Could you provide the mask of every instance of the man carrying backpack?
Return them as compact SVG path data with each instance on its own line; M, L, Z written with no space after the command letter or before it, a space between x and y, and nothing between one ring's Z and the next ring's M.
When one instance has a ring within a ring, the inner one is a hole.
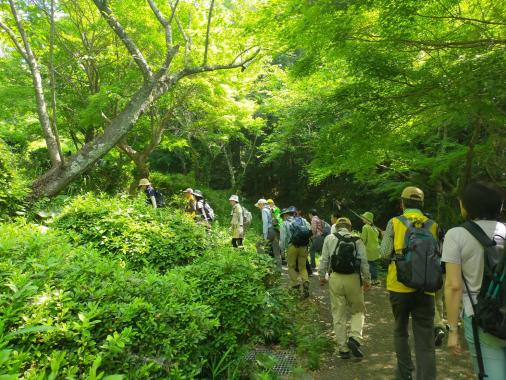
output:
M273 227L272 220L272 214L271 209L267 201L263 197L256 202L255 206L260 209L262 218L262 234L263 240L258 242L257 243L257 251L260 252L265 251L265 247L269 250L271 255L274 259L279 270L283 269L282 268L282 264L280 252L279 241L276 232Z
M309 223L302 217L296 216L297 210L293 205L281 212L285 217L280 233L280 249L287 252L286 253L291 290L295 293L300 293L300 280L302 281L303 297L308 299L309 295L309 282L308 273L306 269L306 263L308 255L307 247L311 236L311 228ZM298 267L298 273L296 269Z
M203 193L199 190L195 190L193 193L196 201L196 215L197 221L202 223L209 227L211 226L210 224L214 219L214 211L207 201L204 197Z
M316 252L320 253L322 250L324 238L323 235L325 226L325 222L319 217L317 212L314 208L309 211L309 216L311 223L311 228L312 234L311 239L310 252L311 268L313 272L316 268Z
M394 332L394 342L397 359L396 378L400 380L412 379L412 371L414 370L408 338L408 323L411 315L415 346L416 366L416 380L436 380L436 367L434 337L434 292L442 286L442 277L437 237L437 224L426 217L422 212L424 197L423 191L415 187L406 187L401 193L401 207L403 211L402 215L391 219L388 223L381 245L381 253L383 257L390 257L387 278L387 288L395 321Z
M320 284L324 285L326 281L325 275L329 272L329 289L334 329L341 359L350 359L352 353L354 357L362 358L363 354L360 348L362 339L362 331L364 323L364 314L365 310L363 288L366 290L370 288L370 276L365 247L360 238L351 235L352 224L348 218L342 217L336 221L336 233L328 235L325 239L319 268ZM347 330L348 315L351 315L349 335Z
M230 195L229 201L232 207L231 216L231 223L232 245L234 248L243 247L244 229L244 222L243 211L242 207L239 202L239 197L236 195Z
M493 186L481 183L472 183L465 188L460 198L461 214L466 221L461 226L450 229L445 236L442 258L446 265L445 300L449 327L448 346L456 355L461 352L458 333L458 325L461 303L463 304L464 335L473 358L474 369L479 379L498 380L506 380L506 226L499 221L504 199L500 191Z
M153 208L157 208L162 207L164 203L164 199L161 193L154 189L149 180L143 177L139 182L138 187L145 192L146 198L146 203L153 206Z

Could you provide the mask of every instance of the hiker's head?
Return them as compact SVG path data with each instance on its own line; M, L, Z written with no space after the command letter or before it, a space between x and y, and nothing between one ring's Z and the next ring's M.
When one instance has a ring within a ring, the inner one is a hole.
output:
M267 203L272 210L275 206L275 203L273 199L269 199L268 198Z
M297 214L297 209L293 206L291 206L285 209L281 212L281 216L285 219L291 216L293 217L294 216Z
M332 225L336 224L336 223L339 218L339 212L337 211L333 211L331 215L331 223Z
M373 224L374 216L375 215L371 212L366 212L361 215L361 217L362 221L367 224Z
M336 229L342 229L344 228L348 230L349 231L351 231L352 227L352 225L350 219L345 217L341 217L337 219L335 225L336 225Z
M193 189L189 188L188 188L184 190L183 193L185 197L185 198L189 199L193 198L193 193L194 193Z
M410 186L404 189L401 194L401 207L403 210L408 209L417 209L421 210L423 207L424 198L424 194L422 190L416 187Z
M196 199L202 199L204 198L203 193L199 190L195 190L194 189L193 194Z
M490 220L494 220L498 219L501 213L504 199L499 189L495 188L494 186L482 183L474 183L467 185L460 196L460 203L462 216L467 219L476 220L474 219Z
M142 178L139 182L138 187L142 189L146 189L147 187L151 185L150 181L146 178Z
M309 217L312 218L314 216L318 216L317 210L315 209L310 209L309 212Z
M239 197L236 195L231 195L229 199L230 204L233 206L237 203L239 203Z
M263 198L259 199L255 205L255 207L259 208L260 209L264 208L267 204L267 200Z

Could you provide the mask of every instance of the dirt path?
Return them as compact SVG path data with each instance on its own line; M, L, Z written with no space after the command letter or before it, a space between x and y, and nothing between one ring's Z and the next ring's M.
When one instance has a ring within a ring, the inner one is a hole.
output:
M313 373L313 379L324 380L336 379L349 380L373 380L394 379L394 371L396 363L393 347L393 334L392 330L393 320L386 290L383 286L374 288L366 293L366 321L364 332L363 350L365 357L361 360L343 360L339 358L336 352L323 358L319 371ZM436 351L437 358L438 380L469 380L474 379L471 363L471 358L467 352L458 358L450 354L444 347ZM320 313L320 321L329 335L333 336L328 287L320 287L317 276L311 276L311 282L312 300L319 309Z

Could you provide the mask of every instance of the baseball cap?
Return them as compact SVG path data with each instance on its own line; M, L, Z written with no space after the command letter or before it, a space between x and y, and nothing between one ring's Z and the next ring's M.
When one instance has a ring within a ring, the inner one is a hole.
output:
M421 201L423 202L424 198L424 194L422 190L416 187L410 186L404 189L401 194L401 198L405 199L409 199Z

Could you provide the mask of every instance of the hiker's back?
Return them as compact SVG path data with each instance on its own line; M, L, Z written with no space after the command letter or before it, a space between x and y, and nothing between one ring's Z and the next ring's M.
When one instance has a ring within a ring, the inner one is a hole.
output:
M391 219L393 234L393 253L387 276L387 290L402 293L410 293L419 290L435 291L440 286L434 286L436 289L423 289L417 288L416 284L420 282L420 276L424 277L427 275L437 277L428 279L434 282L442 281L442 276L440 266L432 265L430 269L430 273L425 273L426 265L420 266L422 261L426 259L419 260L422 255L414 255L408 259L415 261L404 269L407 248L410 244L410 239L419 239L424 242L424 247L428 250L437 249L437 224L429 219L417 210L409 210L402 215ZM418 278L416 282L407 281L406 272L412 271L412 275ZM413 225L417 232L409 231ZM431 256L436 252L426 252ZM423 269L423 273L416 270ZM398 273L400 267L402 273ZM435 245L431 247L428 246Z

